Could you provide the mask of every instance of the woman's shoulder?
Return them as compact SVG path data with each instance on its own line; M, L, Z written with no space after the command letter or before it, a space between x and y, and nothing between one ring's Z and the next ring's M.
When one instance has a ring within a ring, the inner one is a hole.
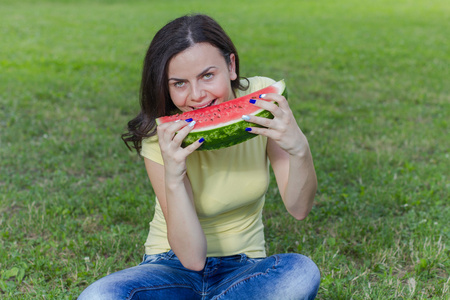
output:
M249 77L248 79L251 84L260 85L262 85L262 88L272 84L275 83L275 80L271 78L263 76L252 76L254 77Z
M242 80L241 82L244 86L248 86L247 90L242 91L238 91L238 97L241 96L257 91L275 83L275 80L272 79L268 77L260 76L254 76Z

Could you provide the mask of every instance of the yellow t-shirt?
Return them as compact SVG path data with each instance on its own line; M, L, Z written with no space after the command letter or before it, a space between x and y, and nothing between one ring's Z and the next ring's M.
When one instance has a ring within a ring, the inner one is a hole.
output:
M262 211L269 182L269 163L266 153L267 137L258 136L243 143L222 149L209 151L196 151L187 157L187 175L191 182L196 210L207 241L207 256L212 257L226 256L244 253L253 258L266 256L264 234L264 227L262 221ZM159 202L156 201L154 218L150 223L150 230L145 246L145 254L156 254L169 251L170 247L167 238L166 223ZM141 155L160 164L163 162L158 142L156 136L143 140ZM250 85L246 91L236 90L236 97L243 96L273 84L274 80L264 77L249 77Z

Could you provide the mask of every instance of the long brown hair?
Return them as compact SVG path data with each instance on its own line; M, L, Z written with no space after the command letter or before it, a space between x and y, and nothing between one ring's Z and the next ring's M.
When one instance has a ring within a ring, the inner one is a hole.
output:
M122 135L122 139L130 150L135 149L139 155L142 144L142 139L156 135L156 124L155 119L159 117L171 114L177 109L170 98L168 86L168 65L171 59L176 55L197 43L208 43L219 49L227 63L230 64L230 54L235 54L235 61L237 78L230 83L233 90L246 88L240 84L239 69L239 59L237 51L232 41L222 28L215 20L208 16L199 14L194 15L187 15L176 19L170 22L158 31L151 42L146 54L143 65L142 79L140 89L140 102L141 110L137 116L128 122L128 131Z

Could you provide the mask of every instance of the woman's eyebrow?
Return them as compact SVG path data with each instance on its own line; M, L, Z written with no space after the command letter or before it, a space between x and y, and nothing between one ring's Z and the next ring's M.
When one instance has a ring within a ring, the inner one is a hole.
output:
M218 68L215 66L211 66L204 69L204 70L197 75L197 77L201 77L205 74L207 73L212 69Z
M202 71L195 77L199 78L197 77L202 77L203 75L207 73L213 69L218 68L215 66L210 66L206 68ZM186 81L186 79L176 78L177 77L172 77L167 80L169 81L175 81L179 82Z
M169 78L168 81L175 81L180 82L187 81L185 79L173 78Z

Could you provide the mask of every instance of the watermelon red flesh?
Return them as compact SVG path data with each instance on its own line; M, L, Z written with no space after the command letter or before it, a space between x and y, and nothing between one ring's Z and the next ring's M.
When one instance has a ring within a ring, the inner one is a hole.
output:
M274 93L286 95L285 90L285 82L283 80L250 94L212 106L183 113L169 116L161 117L156 119L157 125L178 120L183 120L191 118L196 121L195 127L183 141L183 146L189 145L203 137L206 140L198 150L214 150L234 145L245 141L257 135L245 131L245 128L251 125L247 122L242 120L242 115L254 115L269 118L273 118L271 113L258 107L248 101L251 99L257 97L261 94ZM255 123L250 126L257 126Z

